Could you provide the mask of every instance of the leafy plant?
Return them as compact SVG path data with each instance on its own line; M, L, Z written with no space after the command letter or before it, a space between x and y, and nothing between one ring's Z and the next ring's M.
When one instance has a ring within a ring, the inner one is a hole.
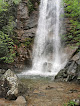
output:
M16 56L15 46L12 39L12 36L15 36L14 28L15 26L15 22L17 14L16 10L17 8L17 4L22 0L0 0L0 62L11 63L14 61L14 57Z
M32 2L30 1L32 0L28 0L27 3L28 8L29 12L29 14L34 10L34 6Z
M66 34L67 39L67 43L68 43L72 44L70 43L75 44L78 46L80 45L80 1L78 0L72 0L74 1L70 0L64 0L65 4L66 4L65 9L65 18L69 19L68 20L69 26L68 30Z
M15 47L13 41L9 36L9 35L4 34L1 30L0 33L0 61L7 62L5 63L10 63L14 61L14 58L16 54L15 49Z
M75 106L77 104L73 101L71 101L65 104L63 105L66 106Z
M0 12L5 11L7 11L8 5L8 3L3 1L4 0L0 0Z

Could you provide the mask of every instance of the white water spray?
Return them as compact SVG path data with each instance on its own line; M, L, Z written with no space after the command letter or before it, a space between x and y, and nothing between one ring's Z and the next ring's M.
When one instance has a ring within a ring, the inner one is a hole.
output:
M63 67L64 69L64 67L66 63L66 61L64 57L64 53L62 53L61 43L60 36L62 33L62 26L61 28L62 24L62 16L60 19L60 17L63 12L63 7L61 5L61 0L41 0L40 7L40 13L39 15L38 26L35 39L34 43L33 54L33 64L32 69L26 72L21 73L24 75L34 75L51 76L55 76Z

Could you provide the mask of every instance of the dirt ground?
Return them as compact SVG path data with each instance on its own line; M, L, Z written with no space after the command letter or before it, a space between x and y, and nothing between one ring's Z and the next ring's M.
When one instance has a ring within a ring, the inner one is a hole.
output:
M36 82L34 85L34 89L30 90L28 97L27 95L26 97L28 101L28 106L64 106L64 104L65 104L71 100L75 99L79 99L80 97L80 85L72 83L55 82L49 82L45 83L43 82L39 83L38 81L38 85Z
M28 88L28 92L24 92L26 93L23 95L26 99L27 101L27 105L25 106L64 106L64 104L65 104L71 100L75 99L79 99L80 97L80 85L78 84L73 83L61 82L48 81L44 80L46 81L42 80L37 80L25 79L27 80L22 80L23 84L27 87L25 88ZM21 105L15 104L15 101L9 101L4 99L0 99L0 106L23 106L25 105Z

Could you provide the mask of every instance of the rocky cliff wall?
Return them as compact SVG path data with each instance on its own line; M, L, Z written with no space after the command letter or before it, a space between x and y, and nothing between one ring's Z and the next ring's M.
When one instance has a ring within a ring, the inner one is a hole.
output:
M27 0L20 2L17 8L17 16L16 23L16 27L15 31L17 34L14 38L14 40L16 44L17 58L15 60L15 64L16 62L15 67L18 68L22 68L27 65L27 66L31 66L32 58L32 51L34 39L37 27L38 19L38 6L37 2L34 2L35 9L33 9L33 12L32 10L30 14L29 11L28 4Z

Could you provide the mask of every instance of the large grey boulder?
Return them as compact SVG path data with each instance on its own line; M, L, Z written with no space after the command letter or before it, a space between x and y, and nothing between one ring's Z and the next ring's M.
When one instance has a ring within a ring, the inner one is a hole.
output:
M5 92L3 96L4 97L10 99L16 99L18 95L19 91L18 87L19 89L18 85L19 87L19 81L17 75L9 69L8 69L2 77L1 80L2 84L0 85L1 91L1 96L3 92L4 91ZM3 88L4 90L2 90Z

